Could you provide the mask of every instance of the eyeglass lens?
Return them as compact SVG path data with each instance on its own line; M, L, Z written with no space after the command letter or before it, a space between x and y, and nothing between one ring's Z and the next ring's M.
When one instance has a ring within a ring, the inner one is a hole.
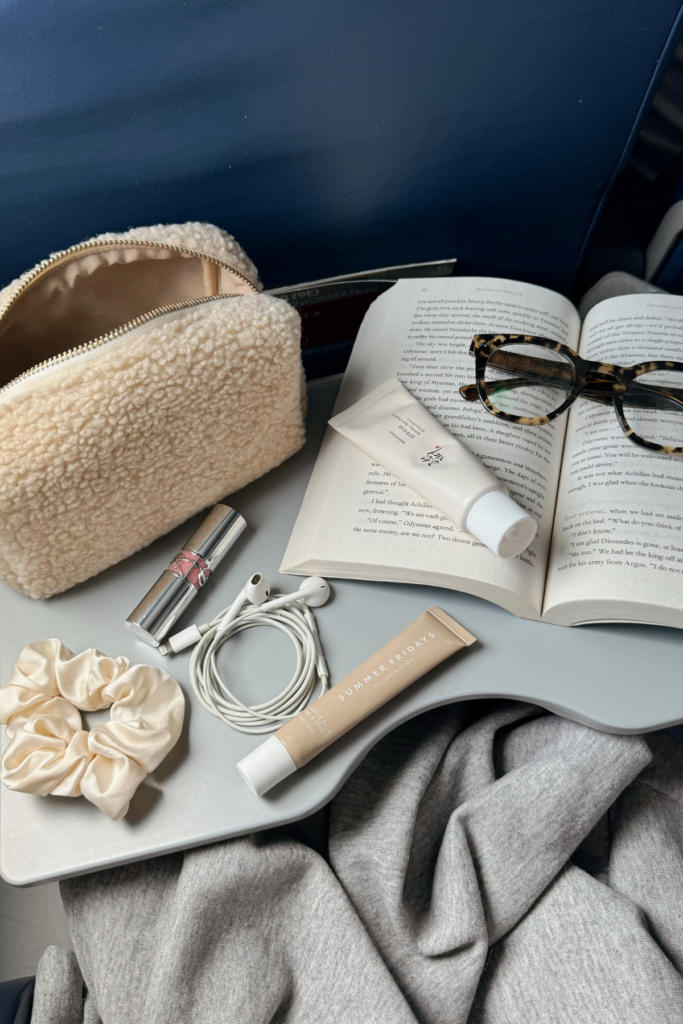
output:
M643 374L629 383L623 397L624 416L632 430L643 439L661 445L676 447L683 447L683 373L667 370L659 370Z
M524 417L547 416L557 410L566 400L574 385L575 375L573 364L566 356L551 349L522 343L516 343L498 348L487 360L484 377L487 395L494 407L510 415Z

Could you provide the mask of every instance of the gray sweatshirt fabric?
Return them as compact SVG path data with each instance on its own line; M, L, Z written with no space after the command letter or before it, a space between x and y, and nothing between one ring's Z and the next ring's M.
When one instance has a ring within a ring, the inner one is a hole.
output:
M683 1012L683 745L667 732L632 738L605 734L514 702L469 702L435 710L392 732L372 751L324 812L297 825L64 882L61 887L76 953L50 947L42 957L37 976L32 1024L195 1024L605 1024L681 1024Z

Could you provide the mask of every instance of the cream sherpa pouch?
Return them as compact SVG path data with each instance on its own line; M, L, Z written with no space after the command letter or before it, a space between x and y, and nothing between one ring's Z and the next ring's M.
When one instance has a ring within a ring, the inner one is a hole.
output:
M303 377L300 354L299 314L284 301L261 294L255 267L232 237L212 225L192 223L136 229L116 236L101 236L52 256L0 293L0 578L31 597L44 598L75 585L138 550L183 521L281 463L303 445Z

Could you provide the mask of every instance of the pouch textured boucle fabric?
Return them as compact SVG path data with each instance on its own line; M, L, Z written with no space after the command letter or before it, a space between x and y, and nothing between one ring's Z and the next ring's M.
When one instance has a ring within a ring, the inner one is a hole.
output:
M75 585L142 548L183 521L275 467L302 447L304 394L299 314L284 301L261 294L255 267L232 237L212 225L187 224L144 228L96 239L41 273L30 272L1 292L0 343L15 374L0 390L0 578L31 597L44 598ZM106 326L107 341L88 348L100 325ZM53 359L76 345L75 357ZM36 353L46 356L35 373Z

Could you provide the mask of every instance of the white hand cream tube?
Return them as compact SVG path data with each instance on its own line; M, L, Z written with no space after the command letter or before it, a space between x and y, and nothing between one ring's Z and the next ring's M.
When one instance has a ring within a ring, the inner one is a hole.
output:
M504 485L397 380L391 378L349 408L331 419L329 424L464 530L474 536L502 558L511 558L521 553L533 540L537 531L536 519L519 506L509 495Z
M475 637L439 608L432 607L356 669L283 726L237 764L237 769L253 792L259 797L307 763L360 722L431 669L461 649L475 642Z

